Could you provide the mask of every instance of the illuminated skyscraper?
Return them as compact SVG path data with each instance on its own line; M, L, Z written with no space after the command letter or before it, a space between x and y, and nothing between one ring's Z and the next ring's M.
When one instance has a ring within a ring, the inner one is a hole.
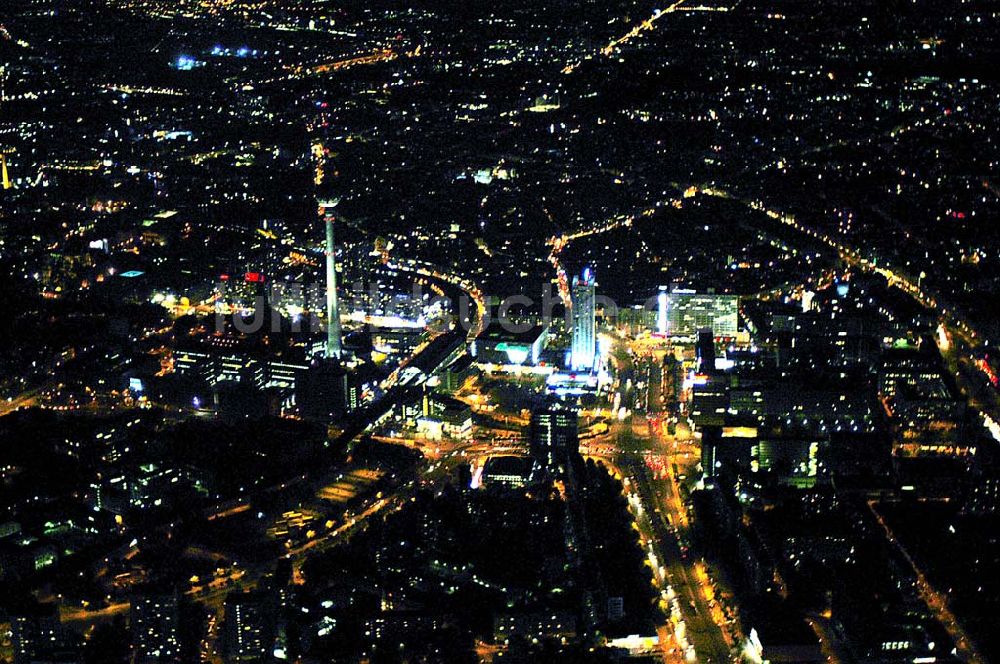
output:
M657 298L657 333L663 335L667 334L669 322L668 319L668 303L669 299L666 289L662 287Z
M579 449L578 418L576 411L557 405L548 408L537 410L531 416L529 432L529 441L531 453L540 467L552 470L566 463L568 458L578 453Z
M596 355L596 334L595 303L596 283L593 271L588 267L583 272L581 276L574 278L572 286L572 307L573 325L571 359L571 368L575 371L590 371L594 368Z

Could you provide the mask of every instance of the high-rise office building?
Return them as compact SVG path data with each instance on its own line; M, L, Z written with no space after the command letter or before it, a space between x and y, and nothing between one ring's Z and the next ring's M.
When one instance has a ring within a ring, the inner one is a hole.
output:
M738 330L738 295L701 294L685 290L676 290L667 295L665 316L667 323L666 335L685 337L693 337L702 329L711 329L715 337L736 337Z
M699 429L709 426L721 426L725 425L729 404L729 378L724 374L712 372L700 376L693 388L689 414L689 420Z
M573 280L571 297L572 303L573 330L571 356L571 368L575 371L590 371L594 368L596 356L596 321L595 304L596 282L593 272L590 268L586 268L581 275Z
M139 664L147 664L178 661L179 655L179 641L178 630L179 622L178 599L175 594L142 596L134 599L131 606L131 628L133 648L135 653L135 661Z
M669 326L668 309L669 311L669 296L665 287L661 287L657 297L657 306L656 325L657 333L663 335L667 334Z
M706 484L712 484L718 475L718 455L722 431L721 427L706 427L702 430L701 449L701 463L703 475Z
M225 602L224 637L225 661L233 664L238 663L255 664L270 661L276 635L277 609L277 596L265 590L233 592L228 595Z
M714 337L712 329L706 329L698 330L696 345L695 346L699 372L703 374L715 373L715 362L716 358Z
M529 441L531 453L539 465L547 469L553 469L565 463L570 456L578 453L579 447L578 419L576 412L558 404L551 407L536 411L532 414L529 431Z

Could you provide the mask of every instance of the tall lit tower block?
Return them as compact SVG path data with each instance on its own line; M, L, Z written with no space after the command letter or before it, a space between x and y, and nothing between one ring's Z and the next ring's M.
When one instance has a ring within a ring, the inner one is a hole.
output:
M529 442L531 454L539 466L551 471L561 465L565 465L571 457L579 453L578 417L576 412L557 404L550 407L534 411L531 416L529 431Z
M592 270L588 267L583 272L581 276L573 278L571 298L572 304L573 329L571 355L571 368L575 371L590 371L594 369L596 354L596 334L595 303L596 281Z

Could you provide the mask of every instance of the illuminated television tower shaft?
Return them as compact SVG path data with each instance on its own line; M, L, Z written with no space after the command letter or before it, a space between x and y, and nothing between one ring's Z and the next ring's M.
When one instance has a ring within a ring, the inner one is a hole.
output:
M319 205L325 226L326 238L325 254L326 278L326 299L327 333L326 355L327 359L340 359L342 355L342 335L338 297L335 253L336 249L335 242L334 225L336 218L333 210L339 200L320 200Z
M2 188L5 190L9 190L13 186L8 173L8 167L5 153L0 152L0 169L2 169Z

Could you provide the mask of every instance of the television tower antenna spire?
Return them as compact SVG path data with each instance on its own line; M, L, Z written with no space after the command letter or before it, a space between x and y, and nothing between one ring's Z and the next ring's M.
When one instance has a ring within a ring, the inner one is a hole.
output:
M337 285L335 230L336 214L334 210L341 198L337 197L326 198L317 196L318 211L325 227L325 256L327 336L325 355L328 359L339 360L342 355L342 333ZM321 142L313 142L311 149L315 164L314 183L318 190L325 180L326 150Z

